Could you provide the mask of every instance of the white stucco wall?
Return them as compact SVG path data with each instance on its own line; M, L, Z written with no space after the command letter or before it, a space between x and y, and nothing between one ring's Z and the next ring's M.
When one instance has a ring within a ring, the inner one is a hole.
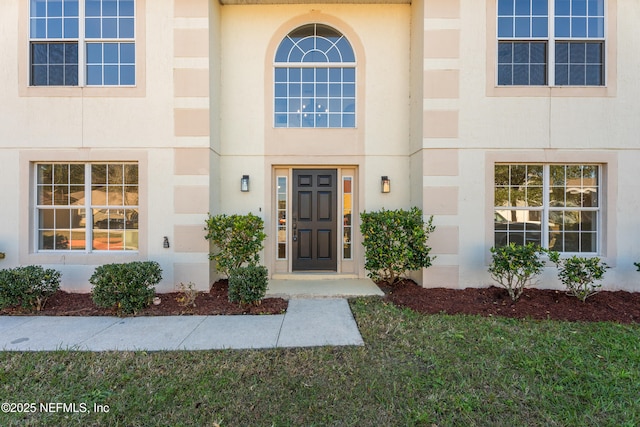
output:
M144 31L138 42L145 48L143 90L130 96L25 96L23 71L28 68L25 7L19 0L0 1L0 55L7 66L0 67L0 179L11 184L0 188L0 196L8 202L0 212L0 252L8 253L0 268L12 267L32 260L18 255L28 238L19 233L30 213L22 198L30 191L19 159L27 151L45 156L66 150L98 155L106 150L144 154L147 226L144 259L159 260L166 275L160 290L172 290L176 277L183 277L190 265L207 265L206 253L196 235L206 216L205 212L176 212L175 187L209 187L208 208L213 213L254 213L268 220L271 215L272 165L312 165L319 154L318 166L346 165L358 168L359 210L391 209L416 205L430 207L433 201L422 200L425 187L457 189L456 212L436 216L435 224L456 232L457 248L438 255L436 266L457 268L457 287L492 285L487 268L492 206L490 176L493 152L517 156L524 150L548 161L606 157L605 216L615 215L615 222L607 226L606 260L614 267L607 272L605 286L614 289L639 290L640 276L632 262L640 261L639 232L640 188L637 165L640 161L640 87L636 83L640 62L637 24L640 20L640 4L634 0L608 0L618 13L608 18L615 31L606 41L615 47L615 60L608 59L608 94L595 96L515 95L496 94L490 78L492 47L496 42L487 11L493 1L459 0L459 17L429 18L434 6L443 3L414 1L413 5L332 4L221 6L216 2L209 4L209 18L172 17L175 3L169 0L145 0ZM280 38L300 23L323 22L343 31L358 49L358 126L340 150L324 153L318 146L323 130L313 131L315 146L306 151L304 133L292 131L287 136L300 135L299 146L286 155L271 152L281 134L273 131L270 92L273 51ZM174 97L174 69L200 69L210 67L210 97ZM458 97L423 100L424 70L459 70ZM460 31L459 57L423 59L424 31L440 31ZM208 29L210 58L175 57L175 30ZM175 109L209 109L210 136L175 136ZM451 138L424 138L423 110L457 111L457 133ZM423 168L426 149L457 149L456 174L430 175ZM209 174L175 172L177 148L209 150ZM66 288L85 291L94 263L75 264L63 258L50 265L62 268ZM241 194L238 181L243 174L251 175L251 192ZM391 194L380 193L380 176L391 178ZM559 286L551 268L544 273L545 286ZM198 287L206 287L207 275L198 270ZM169 236L171 249L162 248L162 236ZM185 242L184 235L196 236Z
M608 183L613 194L603 185L603 218L615 214L616 222L603 226L603 251L600 255L612 267L605 276L604 285L607 289L640 290L640 275L632 263L640 260L640 222L636 213L640 207L637 164L640 154L640 107L637 100L640 96L640 88L634 81L640 62L636 24L640 11L640 4L627 0L616 0L618 16L608 16L609 25L617 24L617 30L606 39L617 50L615 62L607 62L609 96L597 96L575 92L573 96L492 96L487 71L488 46L495 42L495 35L487 33L486 2L461 1L460 36L460 98L456 104L459 108L459 136L454 142L459 148L459 209L456 221L459 226L459 254L444 255L438 261L444 264L459 265L459 287L495 285L487 273L489 241L486 237L486 229L491 226L492 198L492 182L484 180L494 165L484 157L497 150L517 157L520 150L542 155L547 161L580 162L585 156L605 164L603 184ZM557 269L550 265L537 283L542 287L563 288L556 277Z
M406 5L371 5L326 4L318 5L226 6L221 8L222 73L221 113L222 197L225 212L254 210L265 205L265 197L269 197L268 169L259 165L265 152L265 142L272 127L271 99L266 99L266 86L271 84L273 49L282 37L296 26L286 27L286 23L302 16L305 23L320 22L335 26L348 37L355 36L359 40L352 40L352 44L361 44L363 50L356 53L359 68L364 67L364 101L356 105L361 111L357 132L364 141L364 149L357 153L367 189L365 197L367 209L407 205L409 198L409 170L407 156L409 145L409 50L410 7ZM237 182L242 174L251 174L252 194L238 196ZM380 175L389 175L392 180L393 195L380 195ZM300 163L308 163L310 158L302 152ZM289 162L296 164L295 155ZM345 23L343 29L336 22ZM316 130L316 136L324 130ZM300 140L301 148L306 141Z
M22 0L0 1L0 53L6 66L0 67L0 164L0 175L7 183L0 191L0 195L7 203L0 213L0 251L7 254L6 259L0 261L0 269L21 265L38 264L61 270L63 288L72 291L90 291L89 278L98 264L150 259L159 262L163 270L163 280L157 288L159 292L172 291L177 281L184 277L174 272L192 264L193 279L199 289L209 289L208 260L201 240L194 238L192 245L173 230L193 232L194 227L203 230L206 213L181 213L174 203L175 188L209 186L209 174L194 170L193 175L175 174L176 160L174 147L209 149L210 137L176 137L174 130L174 108L209 108L208 99L174 98L174 66L182 67L209 63L208 59L174 58L174 28L183 29L202 25L197 19L173 18L174 4L171 0L139 1L136 48L142 56L137 66L140 73L135 89L88 89L28 88L28 59L28 8ZM29 162L41 160L56 161L119 161L130 159L141 160L140 184L142 189L140 211L145 223L141 227L140 253L88 254L62 253L46 256L35 254L29 247L33 232L29 223L31 214ZM163 236L169 237L170 249L163 248Z

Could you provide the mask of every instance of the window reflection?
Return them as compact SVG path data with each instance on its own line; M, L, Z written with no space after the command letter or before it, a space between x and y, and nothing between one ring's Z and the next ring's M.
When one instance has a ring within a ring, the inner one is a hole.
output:
M277 229L277 259L287 259L287 181L287 177L283 176L279 176L277 179L277 191L276 195L277 199L277 215L278 220Z
M352 231L353 226L352 221L352 213L353 205L352 194L353 196L352 187L353 177L343 177L343 259L352 259L352 240L353 236Z
M138 166L134 164L52 164L37 164L37 194L38 250L138 250ZM91 177L91 182L85 182L85 176ZM87 212L91 214L87 222Z
M355 114L344 114L355 112L355 57L351 46L344 36L332 28L319 24L309 24L301 27L291 32L281 43L276 51L275 60L277 66L274 71L274 127L299 127L318 128L355 127Z
M494 171L494 246L503 246L510 243L523 244L533 243L556 251L596 253L598 249L599 181L599 165L530 165L516 164L514 165L496 165ZM545 194L548 194L548 205L545 205Z

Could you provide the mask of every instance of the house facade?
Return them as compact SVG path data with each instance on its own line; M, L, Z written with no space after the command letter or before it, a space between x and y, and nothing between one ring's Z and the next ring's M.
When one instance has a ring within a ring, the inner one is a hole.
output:
M568 254L600 257L611 266L604 283L606 289L638 290L639 279L632 262L640 261L639 233L640 87L633 82L640 67L639 3L634 0L403 0L337 2L224 0L8 0L0 3L0 95L0 176L3 180L0 237L0 268L37 264L61 270L64 290L89 291L88 279L97 265L150 259L161 263L164 278L157 290L167 292L188 281L205 291L217 279L203 225L208 213L253 213L264 219L267 237L261 257L271 277L284 278L313 273L329 278L366 277L359 212L419 206L437 227L430 239L435 265L413 275L422 286L460 288L492 285L487 269L491 246L515 242L532 242ZM540 280L543 287L559 287L555 267L548 267Z

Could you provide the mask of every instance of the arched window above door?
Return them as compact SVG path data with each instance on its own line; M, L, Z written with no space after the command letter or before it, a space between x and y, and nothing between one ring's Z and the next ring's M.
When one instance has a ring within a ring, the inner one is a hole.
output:
M276 50L274 64L274 127L281 128L354 128L356 124L355 116L356 84L356 61L352 46L343 34L328 26L321 24L307 24L292 31L283 39Z

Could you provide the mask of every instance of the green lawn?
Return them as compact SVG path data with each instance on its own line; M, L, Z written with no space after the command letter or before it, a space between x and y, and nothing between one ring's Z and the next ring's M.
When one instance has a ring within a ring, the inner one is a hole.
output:
M92 410L94 403L109 407L109 413L66 413L0 414L0 425L120 425L124 426L183 425L212 426L310 426L314 425L395 426L414 425L439 426L640 426L640 325L531 321L467 316L419 315L374 298L353 300L352 307L367 346L361 347L244 351L84 353L76 352L15 353L0 352L0 402L38 402L82 403Z

